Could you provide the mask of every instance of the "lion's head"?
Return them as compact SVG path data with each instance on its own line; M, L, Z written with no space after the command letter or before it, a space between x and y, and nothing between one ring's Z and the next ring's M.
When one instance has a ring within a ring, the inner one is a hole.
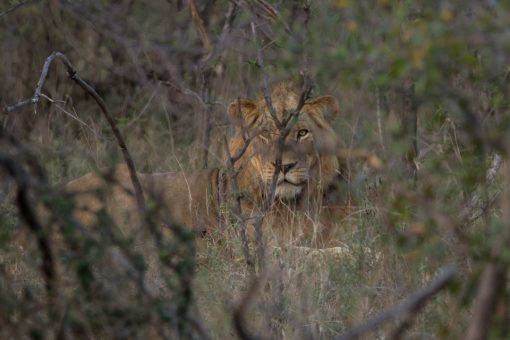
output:
M333 120L338 110L337 100L331 96L319 96L307 100L294 120L289 122L290 131L284 141L281 168L278 178L275 193L275 198L283 201L298 200L304 196L318 193L328 186L336 175L338 167L338 161L335 153L337 141L337 136L328 122ZM249 139L250 143L238 164L240 187L256 197L263 197L272 180L276 165L279 136L279 131L273 119L263 96L254 101L239 99L230 104L228 110L230 118L234 123L235 131L230 141L230 149L233 155L243 148L245 141ZM290 83L283 83L273 87L271 95L272 104L280 122L298 107L301 93Z

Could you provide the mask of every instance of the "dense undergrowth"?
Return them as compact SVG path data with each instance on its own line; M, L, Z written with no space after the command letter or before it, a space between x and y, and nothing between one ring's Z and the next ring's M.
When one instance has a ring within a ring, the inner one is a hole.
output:
M139 172L192 170L223 165L222 137L229 132L226 108L235 98L257 97L263 85L263 73L256 60L260 52L271 82L299 78L302 72L312 76L315 94L332 94L340 101L340 114L332 124L343 148L364 148L378 155L385 164L380 172L369 171L360 164L352 164L349 188L357 207L340 224L336 237L347 251L341 254L296 252L291 249L268 249L266 269L255 277L245 262L235 224L212 234L209 246L194 258L189 234L174 230L170 237L162 237L164 248L143 249L118 233L104 210L95 233L72 228L72 197L65 196L61 184L91 171L104 171L123 160L110 130L95 103L67 77L64 66L54 63L36 109L31 105L0 116L1 128L23 143L21 148L1 133L0 150L3 169L9 156L21 164L30 178L39 179L30 185L30 203L43 202L53 215L45 230L30 233L20 219L14 198L16 186L8 171L1 172L0 211L0 338L34 337L162 337L229 338L239 334L232 321L241 300L247 304L243 317L249 332L267 338L333 338L391 307L428 285L450 263L457 267L456 275L443 290L426 300L421 311L401 315L365 336L414 339L472 337L473 327L486 328L481 338L508 338L508 286L506 276L508 261L508 170L504 162L508 154L509 40L510 10L504 2L454 1L150 1L100 1L90 2L58 1L8 1L0 6L0 20L0 106L5 107L32 96L44 61L54 51L63 51L104 100L114 114ZM47 275L40 271L44 263L37 240L52 235L51 228L58 228L67 245L55 251L58 260L64 262L65 273L55 307L47 298ZM159 262L165 287L155 295L140 283L149 261ZM43 180L29 159L34 159L44 168L48 179ZM484 305L477 295L489 290L496 296ZM254 297L247 303L246 294L254 282L260 283ZM492 287L485 282L492 268L499 268ZM121 268L115 258L120 251L128 262ZM478 310L490 317L479 324ZM148 239L159 238L147 231Z

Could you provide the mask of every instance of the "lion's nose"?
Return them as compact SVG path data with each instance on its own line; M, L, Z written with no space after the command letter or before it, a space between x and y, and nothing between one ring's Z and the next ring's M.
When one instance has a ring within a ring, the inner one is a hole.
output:
M294 162L290 163L282 164L282 170L283 174L285 174L294 167L297 163L298 162ZM275 166L276 166L276 164L275 162L271 162L272 165Z

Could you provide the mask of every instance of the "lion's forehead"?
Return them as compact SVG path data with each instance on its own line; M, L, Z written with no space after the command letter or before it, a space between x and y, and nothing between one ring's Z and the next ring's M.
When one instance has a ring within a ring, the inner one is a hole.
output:
M275 135L279 135L279 130L275 123L271 114L268 109L260 116L254 129L267 132ZM306 128L310 130L314 130L318 127L312 119L305 113L301 112L297 117L297 121L293 123L291 131L296 131L303 128ZM286 118L292 112L288 112L285 114L278 114L279 121L282 121L282 118Z
M295 93L289 92L284 93L273 93L272 102L272 106L277 116L280 120L289 114L297 109L299 105L299 97ZM270 111L264 98L259 98L258 103L258 107L263 109L261 113L265 116L271 117Z

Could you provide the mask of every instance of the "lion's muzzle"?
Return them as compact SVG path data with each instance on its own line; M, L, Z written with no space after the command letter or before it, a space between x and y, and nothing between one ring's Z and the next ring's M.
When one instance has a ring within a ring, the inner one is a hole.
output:
M298 162L289 162L282 164L280 173L278 175L277 184L275 192L275 197L279 199L285 200L289 200L297 198L301 193L306 182L308 175L308 170L298 167L297 168ZM270 182L272 179L272 173L271 176L266 176L266 181ZM274 172L275 168L275 164L272 162L272 166L271 172Z

